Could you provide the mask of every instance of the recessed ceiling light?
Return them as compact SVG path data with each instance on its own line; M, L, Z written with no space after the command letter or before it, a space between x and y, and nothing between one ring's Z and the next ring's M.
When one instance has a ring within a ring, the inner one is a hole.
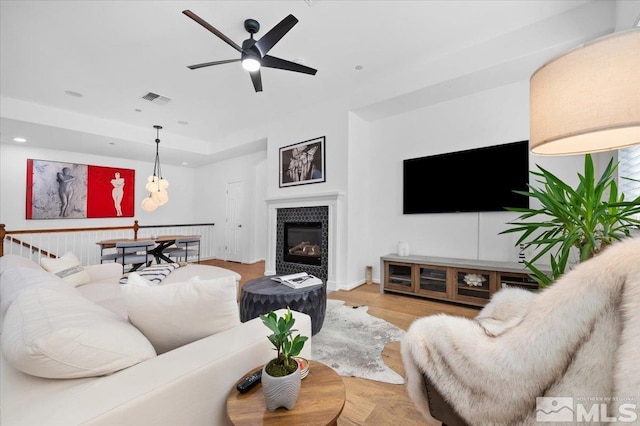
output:
M305 62L304 58L297 58L293 60L293 62L298 64L303 65L305 64Z
M17 137L13 138L13 141L21 143L23 143L27 142L27 139L20 137Z
M356 71L357 69L358 71L363 69L364 67L361 65L356 65L355 67Z
M182 165L187 166L188 164L188 162L182 162Z
M178 124L182 125L186 125L190 124L188 122L183 120L181 120L177 121Z
M83 95L81 93L70 90L65 90L65 92L64 93L70 96L77 97L83 97Z

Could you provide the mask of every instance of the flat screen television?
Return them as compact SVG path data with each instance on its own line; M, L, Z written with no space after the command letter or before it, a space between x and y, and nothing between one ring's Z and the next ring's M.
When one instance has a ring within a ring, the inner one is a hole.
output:
M467 212L482 212L505 211L505 207L529 207L528 197L514 193L514 190L528 191L529 161L528 140L454 152L404 160L403 169L403 214Z

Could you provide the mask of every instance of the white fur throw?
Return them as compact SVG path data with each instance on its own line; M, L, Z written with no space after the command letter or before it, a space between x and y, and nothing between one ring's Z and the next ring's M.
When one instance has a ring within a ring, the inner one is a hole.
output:
M425 394L423 372L461 416L471 425L536 425L536 397L597 397L633 401L640 407L640 238L630 238L612 245L595 257L578 265L550 286L536 294L513 288L501 289L473 320L441 314L417 319L409 328L401 343L401 351L406 373L407 392L425 418L432 421ZM607 407L611 416L615 417L619 411L612 401Z

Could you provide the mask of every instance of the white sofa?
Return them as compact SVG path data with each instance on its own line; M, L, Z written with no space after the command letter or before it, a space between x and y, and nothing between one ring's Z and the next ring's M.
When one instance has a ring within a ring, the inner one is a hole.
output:
M259 319L255 319L145 360L127 368L103 376L68 379L50 379L26 374L12 366L3 355L0 361L1 386L0 405L0 422L3 426L84 425L229 425L226 413L226 399L234 384L245 372L268 361L275 353L267 338L268 330ZM123 316L126 312L119 282L122 267L116 263L85 267L91 278L90 282L76 288L77 292L92 303L119 314L125 327L134 327ZM33 282L12 282L18 274L5 272L13 268L41 269L37 263L18 256L9 255L0 258L0 282L2 318L23 289L33 285L43 287L60 285L61 280L53 273L43 281L44 274L37 272L40 279ZM222 268L200 265L189 265L173 271L162 283L181 282L194 275L204 278L213 278L235 273ZM308 315L294 311L297 328L301 334L311 336L311 322ZM310 359L311 343L309 339L301 355ZM10 322L3 323L3 340L8 341L8 326Z

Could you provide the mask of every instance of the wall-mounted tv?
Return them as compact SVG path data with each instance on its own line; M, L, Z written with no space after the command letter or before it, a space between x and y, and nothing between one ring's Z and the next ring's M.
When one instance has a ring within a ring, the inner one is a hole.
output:
M404 160L403 169L403 214L467 212L482 212L505 211L505 207L529 207L529 197L513 193L514 190L527 191L529 178L529 159L528 140L473 149Z

